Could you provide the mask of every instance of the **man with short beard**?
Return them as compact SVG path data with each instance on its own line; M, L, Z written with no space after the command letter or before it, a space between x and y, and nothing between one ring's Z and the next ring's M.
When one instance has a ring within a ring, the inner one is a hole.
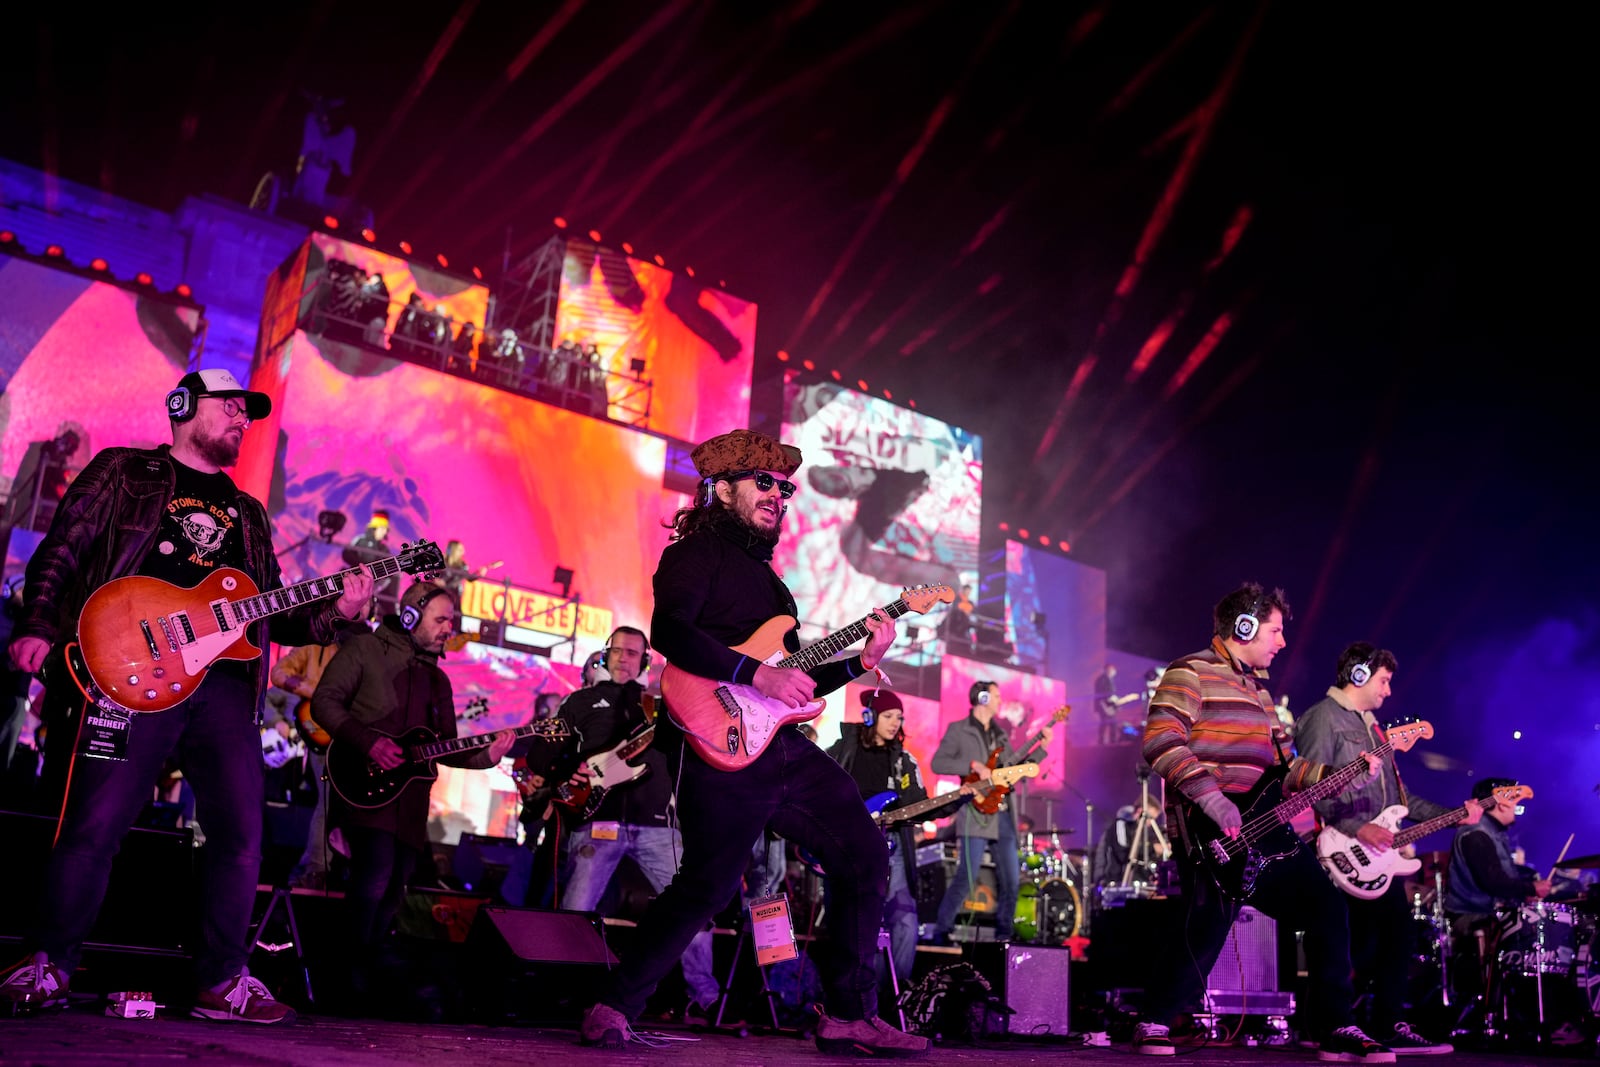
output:
M768 829L816 856L833 881L828 924L831 951L826 953L825 1009L816 1031L817 1046L824 1052L916 1053L927 1049L927 1040L903 1033L878 1019L874 959L888 876L886 850L849 774L791 725L782 727L750 765L728 772L682 754L682 734L662 717L656 746L682 763L677 796L684 848L680 870L640 923L632 946L581 1023L585 1043L621 1048L652 991L712 915L734 897L758 837ZM694 506L678 511L654 581L653 647L675 666L700 677L752 687L769 699L797 708L874 669L895 637L895 623L884 609L873 611L864 622L869 636L861 655L804 671L765 664L733 650L773 617L797 615L796 603L770 565L801 457L799 450L751 430L736 430L698 445L690 456L701 479ZM798 652L799 638L792 628L785 636L785 648Z
M29 939L30 956L0 986L0 1002L22 1012L65 1006L70 979L107 891L112 856L149 797L158 772L174 756L194 790L206 841L202 853L201 936L194 962L198 987L192 1014L221 1021L279 1023L295 1015L248 972L249 928L261 861L263 766L257 721L267 679L265 658L251 660L219 659L186 700L157 714L129 715L121 759L77 759L71 768L56 841L44 874L44 890ZM75 637L82 608L90 594L114 579L138 574L190 589L221 566L242 570L263 593L283 586L266 511L260 502L239 490L222 468L236 463L244 431L272 410L269 396L244 390L228 371L211 369L185 375L166 399L174 444L151 450L112 448L100 451L71 484L26 571L25 601L9 652L20 670L36 673L48 663L47 707L55 757L70 757L89 707L68 679L63 650ZM341 596L313 601L249 626L244 634L256 647L332 642L336 617L356 618L371 597L372 577L363 570L345 579Z

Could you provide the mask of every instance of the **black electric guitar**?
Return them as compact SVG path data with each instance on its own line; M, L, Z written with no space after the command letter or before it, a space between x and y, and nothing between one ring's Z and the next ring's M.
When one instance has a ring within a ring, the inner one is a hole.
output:
M1226 796L1241 810L1242 824L1240 836L1229 838L1199 807L1185 800L1181 809L1192 845L1202 864L1225 896L1241 903L1249 899L1261 874L1273 862L1293 853L1302 843L1289 823L1318 801L1336 795L1370 771L1366 759L1359 758L1285 800L1282 787L1288 768L1280 763L1266 770L1253 788L1244 794ZM1370 753L1380 759L1392 751L1407 751L1419 740L1433 737L1433 728L1426 720L1389 728L1385 742Z
M435 732L425 727L416 727L398 736L378 732L394 741L402 750L406 761L388 771L378 766L366 750L335 737L327 748L326 775L334 791L350 806L359 809L375 809L392 802L411 781L418 779L434 780L438 776L433 761L443 757L487 747L507 733L517 739L535 736L548 739L565 738L571 734L568 725L560 719L537 720L524 726L440 741Z

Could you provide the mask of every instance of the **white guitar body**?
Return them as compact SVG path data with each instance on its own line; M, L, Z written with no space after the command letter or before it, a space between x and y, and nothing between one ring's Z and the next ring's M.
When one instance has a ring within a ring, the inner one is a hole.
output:
M622 746L594 755L585 761L592 788L610 789L634 781L649 771L648 764L631 764L619 754Z
M1377 853L1358 840L1330 826L1320 832L1317 843L1318 856L1331 878L1344 892L1361 899L1375 899L1383 894L1395 879L1404 877L1421 868L1420 860L1403 858L1396 847ZM1392 805L1371 820L1394 833L1409 811L1405 805Z

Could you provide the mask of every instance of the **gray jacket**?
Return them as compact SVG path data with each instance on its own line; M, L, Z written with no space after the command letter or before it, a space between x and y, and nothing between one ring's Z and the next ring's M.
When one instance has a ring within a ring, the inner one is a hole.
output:
M992 722L986 731L969 712L968 718L953 723L948 727L937 750L929 762L934 774L963 776L971 772L970 762L986 763L994 747L1002 748L996 765L1007 766L1020 761L1012 746L1005 727L997 722ZM1012 799L1008 798L995 815L985 815L969 804L961 808L957 814L956 829L958 834L994 840L999 838L999 823L1001 819L1014 819ZM1035 750L1028 758L1038 760L1044 758L1044 749Z
M1408 807L1410 821L1425 821L1452 810L1421 797L1407 794L1400 782L1392 753L1384 759L1381 772L1374 778L1361 778L1341 794L1316 804L1314 809L1322 822L1352 837L1364 825L1372 821L1388 806L1403 804ZM1343 705L1336 695L1338 690L1330 688L1326 697L1298 717L1295 730L1295 741L1299 757L1337 769L1356 760L1362 751L1373 751L1380 743L1369 732L1360 713Z

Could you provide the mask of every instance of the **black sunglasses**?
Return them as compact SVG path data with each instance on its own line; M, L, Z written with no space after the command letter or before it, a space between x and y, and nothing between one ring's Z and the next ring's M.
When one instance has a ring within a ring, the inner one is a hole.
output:
M783 499L791 499L797 488L793 482L786 480L778 480L768 473L763 471L743 471L725 475L722 479L732 482L749 478L754 480L757 490L763 493L769 492L776 484Z

